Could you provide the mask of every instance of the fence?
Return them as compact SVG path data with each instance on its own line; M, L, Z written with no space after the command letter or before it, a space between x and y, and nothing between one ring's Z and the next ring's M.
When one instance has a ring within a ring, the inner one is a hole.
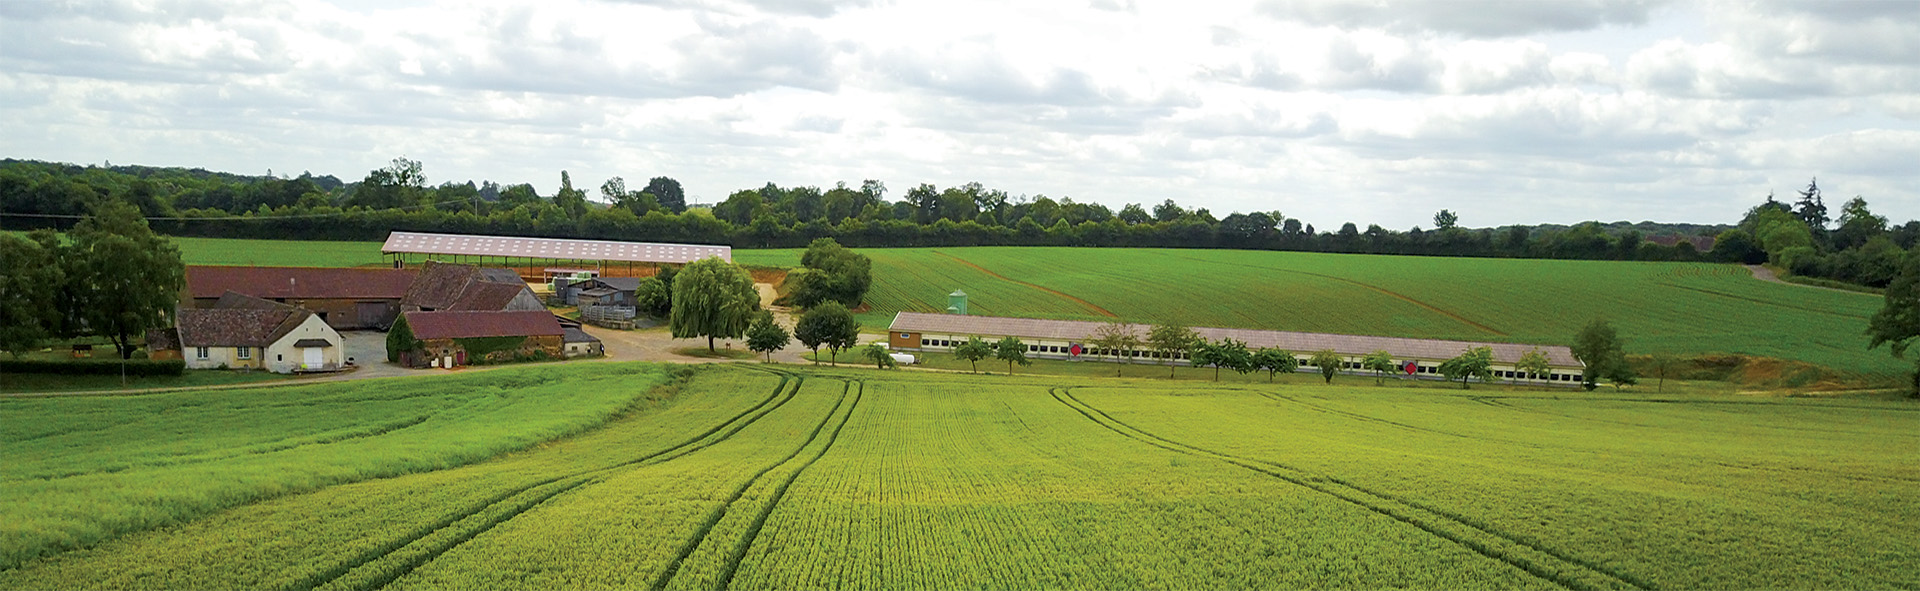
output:
M618 306L594 305L580 305L581 321L608 328L627 329L632 329L637 312L634 307Z

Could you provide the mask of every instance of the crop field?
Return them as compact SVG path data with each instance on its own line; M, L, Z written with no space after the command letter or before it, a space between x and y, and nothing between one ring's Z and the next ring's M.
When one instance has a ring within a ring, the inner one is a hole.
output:
M859 319L868 329L883 330L897 311L944 311L949 291L966 290L974 314L1086 320L1177 321L1193 325L1564 345L1592 318L1608 318L1628 341L1628 352L1729 353L1799 360L1858 375L1887 378L1911 368L1882 350L1866 351L1865 323L1882 303L1879 296L1758 281L1741 267L1721 264L1454 258L1225 250L1008 247L861 249L874 260L874 284ZM247 240L177 239L189 264L346 265L379 263L378 242L301 243ZM797 267L801 250L735 250L735 261L758 266Z
M1861 397L1824 399L1452 391L1287 384L1212 385L1064 376L1029 378L748 365L708 366L653 404L616 416L595 429L475 463L288 491L189 519L135 528L0 570L0 588L283 588L316 589L505 588L1566 588L1571 589L1920 588L1919 498L1919 408L1910 401ZM150 464L228 446L216 415L169 422L175 433L120 433L112 455ZM8 424L112 405L143 403L133 399L41 400L43 406L8 410ZM36 460L8 480L50 477L58 468L11 445L0 449L0 463ZM139 490L168 476L130 469L118 485ZM589 375L559 380L569 386L614 375L599 366ZM315 463L289 455L280 465L296 473ZM631 398L651 383L636 379L632 389L601 381ZM9 531L9 540L40 529L37 523ZM237 395L205 393L207 405Z
M951 290L964 289L975 314L1086 320L1177 321L1191 325L1564 345L1592 318L1607 318L1628 342L1628 352L1735 353L1804 361L1851 373L1886 376L1911 369L1883 350L1867 351L1866 321L1881 305L1882 297L1758 281L1743 267L1717 264L1450 258L1222 250L971 247L861 250L874 259L874 286L867 300L872 309L858 317L865 326L885 327L896 311L941 311ZM797 264L798 251L735 251L738 261L762 265Z
M439 469L464 464L597 425L636 402L635 393L666 379L652 366L594 364L590 366L513 369L452 378L361 381L222 391L183 392L125 397L72 397L0 399L0 499L0 568L13 567L29 559L137 531L194 519L238 504L350 482Z

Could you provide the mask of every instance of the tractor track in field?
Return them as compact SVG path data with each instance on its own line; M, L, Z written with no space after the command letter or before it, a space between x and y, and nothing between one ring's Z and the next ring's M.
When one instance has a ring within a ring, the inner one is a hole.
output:
M1342 282L1364 288L1409 303L1488 333L1503 337L1510 336L1505 332L1470 319L1457 313L1444 309L1412 297L1374 285L1351 279L1338 276L1291 269L1275 268L1243 263L1237 263L1184 256L1161 252L1163 256L1199 262L1305 275Z
M1733 294L1702 288L1685 286L1674 283L1659 283L1659 285L1758 304L1790 310L1815 313L1856 320L1869 320L1867 316L1848 314L1817 308L1796 306L1750 297Z
M1073 396L1070 388L1050 388L1049 393L1060 403L1098 425L1122 436L1154 447L1231 464L1324 494L1447 540L1487 558L1500 561L1543 580L1565 588L1580 590L1609 589L1655 589L1652 585L1636 578L1498 530L1463 516L1392 495L1371 490L1335 477L1319 475L1280 463L1235 456L1166 439L1118 420Z
M855 380L847 383L849 388L857 387L853 401L820 450L792 473L785 482L781 483L734 549L716 587L720 589L729 589L739 566L758 537L767 520L783 499L791 485L809 468L830 451L864 397L864 381ZM846 393L843 389L843 400Z
M707 540L710 533L731 511L733 507L763 476L798 457L818 438L846 402L852 382L843 382L847 384L835 405L809 434L808 438L789 455L756 472L732 492L726 501L709 513L707 519L661 572L649 588L658 591L668 588L684 564ZM775 496L769 500L758 520L736 545L723 572L725 580L730 580L752 539L758 535L758 530L793 480L829 449L853 412L850 408L820 453L810 459L792 474L787 482L780 485ZM860 395L856 394L854 405L858 403ZM725 588L724 580L717 588Z
M1073 302L1107 317L1118 318L1117 314L1075 296L1053 289L1027 282L1012 279L994 272L974 263L950 254L936 250L931 252L953 260L997 279L1039 290Z
M341 589L368 590L381 588L464 543L560 494L604 479L606 473L629 466L661 463L682 457L723 441L783 406L795 397L806 378L787 373L755 368L781 377L767 398L702 433L667 448L633 459L553 477L506 491L414 531L400 539L362 553L338 565L313 574L291 586L297 589ZM447 532L445 539L429 540L441 532ZM407 549L423 543L427 545L411 552ZM449 530L470 521L467 527Z

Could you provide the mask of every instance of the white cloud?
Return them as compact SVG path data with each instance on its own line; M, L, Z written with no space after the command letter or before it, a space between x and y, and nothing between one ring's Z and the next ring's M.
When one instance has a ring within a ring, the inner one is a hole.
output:
M1348 220L1405 229L1448 207L1473 225L1627 219L1728 222L1769 189L1785 191L1812 175L1867 196L1883 214L1920 218L1920 179L1909 163L1920 148L1920 21L1911 2L1665 4L1661 2L1360 2L1073 0L1028 2L663 0L335 5L303 0L203 0L192 2L0 2L0 156L71 161L197 166L247 173L310 171L356 179L397 154L421 159L432 179L533 182L550 192L563 168L582 186L610 177L674 176L706 201L764 183L828 185L877 177L896 187L978 181L999 189L1121 205L1170 198L1217 213L1278 209L1329 230Z

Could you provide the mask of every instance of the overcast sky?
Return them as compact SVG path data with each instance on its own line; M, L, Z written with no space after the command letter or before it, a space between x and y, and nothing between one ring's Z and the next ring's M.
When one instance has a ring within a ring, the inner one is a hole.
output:
M1701 2L1582 0L1321 1L961 1L697 0L477 2L109 1L0 0L0 156L72 162L190 166L250 174L333 174L351 182L400 154L423 162L429 180L530 182L550 196L564 168L583 189L619 174L635 188L656 174L674 177L703 203L770 181L787 186L883 179L895 200L922 181L945 187L973 180L1005 191L1120 205L1173 200L1215 212L1275 210L1331 231L1344 221L1406 229L1449 207L1469 226L1610 220L1730 223L1771 190L1786 199L1817 174L1831 207L1857 194L1897 222L1920 217L1920 0Z

